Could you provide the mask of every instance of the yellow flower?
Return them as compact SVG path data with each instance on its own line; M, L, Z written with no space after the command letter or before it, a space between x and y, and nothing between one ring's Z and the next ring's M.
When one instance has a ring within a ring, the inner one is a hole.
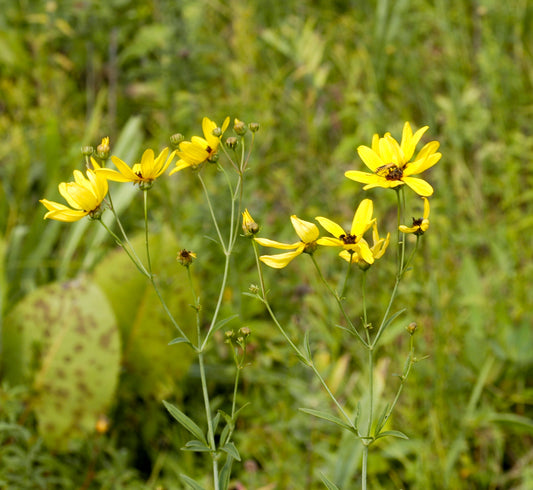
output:
M175 155L175 151L168 156L169 148L164 148L156 159L154 156L154 152L150 149L145 150L142 156L140 163L136 163L130 168L124 161L113 155L111 159L119 171L106 168L97 169L97 173L105 177L106 179L118 182L132 182L139 185L143 189L151 186L154 180L164 173L172 161Z
M190 141L185 141L179 144L179 149L177 153L180 160L176 163L176 167L170 172L170 175L189 166L196 167L204 162L213 158L217 154L222 135L226 130L229 125L230 119L228 115L220 129L215 122L206 117L203 117L202 126L204 137L193 136Z
M43 219L52 219L64 222L75 222L88 215L94 218L99 217L100 206L108 190L108 183L104 176L97 173L94 170L88 169L86 179L78 169L73 172L74 178L74 182L63 182L59 184L59 191L70 207L66 206L62 204L44 199L40 201L48 210ZM95 169L99 168L98 163L92 159L92 163Z
M313 223L299 219L296 215L291 215L291 221L293 226L301 241L290 244L287 244L268 239L260 238L255 238L255 241L261 245L274 248L293 251L275 255L264 255L260 257L261 261L270 267L279 269L288 265L294 258L303 253L313 253L315 249L319 233L317 226Z
M252 236L259 232L259 226L254 220L246 208L242 215L242 228L245 236Z
M329 232L336 238L328 237L321 238L316 242L320 245L329 246L340 246L349 253L356 253L369 264L374 263L374 257L366 241L362 238L364 233L376 222L372 219L373 207L373 202L369 199L365 199L359 205L354 215L350 232L346 233L342 227L336 223L324 217L316 217L316 220Z
M371 148L364 146L358 146L358 153L365 164L373 173L352 170L346 172L345 176L358 182L366 184L363 189L365 190L376 187L393 188L406 184L421 196L430 196L434 192L430 184L423 180L412 176L421 173L436 164L441 159L441 153L437 152L440 144L436 141L428 142L411 162L415 149L422 136L427 131L428 126L423 127L413 134L410 125L406 122L403 129L402 138L400 145L388 132L381 139L378 134L374 135Z
M417 219L413 218L412 226L408 227L404 225L399 225L399 230L404 233L412 233L418 236L422 235L428 230L429 226L429 219L430 209L429 200L423 196L422 198L424 201L424 208L423 217Z
M390 233L387 234L386 238L380 238L377 227L377 225L374 221L373 227L373 246L369 248L375 261L380 258L384 255L390 241ZM342 250L339 254L343 259L351 263L355 263L359 265L362 269L367 269L370 265L359 253L355 252L350 253L348 250Z

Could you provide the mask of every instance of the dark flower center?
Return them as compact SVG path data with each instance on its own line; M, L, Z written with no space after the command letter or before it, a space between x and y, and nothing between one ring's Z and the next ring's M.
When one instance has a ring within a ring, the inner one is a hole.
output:
M384 165L376 169L376 174L383 177L387 180L401 180L403 176L403 170L395 164L390 164Z
M357 237L356 235L348 234L343 234L339 236L339 239L343 241L344 244L356 244L357 242Z

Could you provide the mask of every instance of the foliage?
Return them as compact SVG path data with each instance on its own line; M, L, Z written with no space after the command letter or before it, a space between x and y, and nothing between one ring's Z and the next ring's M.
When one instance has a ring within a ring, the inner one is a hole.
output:
M380 444L379 459L369 469L372 488L528 488L532 485L531 452L533 405L531 345L533 252L527 243L533 223L533 134L531 128L533 62L531 53L533 6L528 2L403 0L274 2L267 9L261 1L106 2L22 0L8 3L0 20L0 92L0 227L2 323L18 301L42 285L73 278L113 259L107 256L114 244L87 221L70 228L44 223L36 202L44 195L53 197L57 184L81 164L79 148L111 135L113 153L128 162L138 157L139 145L162 147L172 133L190 134L205 113L218 120L226 114L260 122L262 129L251 170L256 175L245 202L254 216L267 216L269 230L278 229L280 239L291 239L286 216L312 217L327 210L331 215L349 216L355 202L374 194L355 191L351 181L338 186L335 175L362 165L355 153L356 146L384 128L398 135L404 121L429 126L446 156L428 177L439 189L432 201L432 233L423 246L425 273L399 291L399 301L420 317L421 341L418 350L431 356L416 367L398 407L402 427L411 427L410 442L389 439ZM254 333L254 357L243 377L245 399L251 402L241 421L245 428L237 445L245 463L235 466L236 480L249 488L305 482L305 488L321 488L321 473L344 489L357 473L349 440L336 447L331 426L316 419L312 431L307 430L309 417L296 409L323 403L315 382L304 375L258 307L239 293L247 287L254 261L243 253L235 263L242 284L230 283L227 293ZM176 481L185 466L194 466L192 456L177 451L188 437L177 429L167 438L156 436L172 422L161 409L148 412L155 422L144 441L137 441L126 458L121 451L145 417L136 418L146 403L130 389L137 384L125 374L120 378L119 393L131 395L117 403L110 414L120 436L104 435L110 470L124 470L124 488L135 488L137 482ZM285 296L271 299L297 331L312 330L313 349L322 346L321 335L334 341L332 351L321 354L330 376L339 378L339 393L356 404L359 360L355 349L341 361L336 355L346 343L339 329L323 327L331 310L311 303L309 291L320 287L302 272L298 279L282 272L276 279ZM20 422L1 444L2 451L20 451L19 463L32 455L40 463L17 473L31 479L19 484L6 476L13 462L0 456L0 477L10 488L39 487L39 474L79 483L76 473L87 454L80 450L71 472L39 443L31 417L9 419L1 403L2 421ZM174 252L206 234L205 211L188 175L179 175L154 192L154 220L176 231L176 209L180 209L180 231ZM211 392L222 395L231 391L222 374L233 365L224 345L209 353ZM407 348L405 338L390 334L381 352L380 374L389 381L403 367L395 352ZM201 410L194 369L178 383L189 407ZM375 302L383 300L378 277L369 284ZM130 231L139 229L140 208L125 223ZM162 340L161 352L184 352ZM330 462L339 462L335 474L324 473ZM206 259L217 268L214 245ZM126 190L121 205L132 205ZM9 390L6 402L20 399ZM310 446L321 456L307 457ZM223 213L222 197L213 201Z

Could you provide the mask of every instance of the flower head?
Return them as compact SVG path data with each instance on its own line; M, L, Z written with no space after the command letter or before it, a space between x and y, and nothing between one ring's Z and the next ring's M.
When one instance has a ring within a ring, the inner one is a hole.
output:
M390 234L389 232L385 238L380 238L376 222L372 224L373 245L370 250L375 261L383 256L390 242ZM366 270L371 264L366 261L358 252L343 250L338 255L348 262L358 264L361 269Z
M441 159L441 153L437 152L440 144L436 141L428 142L413 159L415 149L422 136L427 131L428 125L413 133L410 125L407 121L404 125L401 143L397 142L388 132L381 139L378 134L374 135L371 148L364 146L358 146L358 153L365 164L373 173L352 170L345 173L346 177L365 184L364 190L376 187L393 188L406 184L421 196L430 196L433 192L431 185L422 179L413 177L413 175L419 174L436 164Z
M39 200L48 210L43 219L52 219L64 222L75 222L87 215L94 218L99 217L101 204L107 193L108 189L108 184L106 178L90 168L86 170L87 178L78 170L74 170L74 182L60 183L58 187L61 195L66 200L70 207L63 204L45 199ZM92 163L95 169L99 168L98 163L92 159Z
M179 159L175 167L170 173L170 175L189 166L196 167L206 161L213 159L217 153L221 138L229 125L230 120L229 115L224 121L223 125L219 128L215 122L206 117L203 117L202 126L204 137L193 136L190 141L184 141L179 144L179 149L177 152Z
M374 263L374 257L367 243L363 238L364 233L375 223L375 219L372 219L373 207L373 202L369 199L365 199L359 205L354 216L349 234L338 224L324 217L316 217L316 219L321 225L325 229L335 237L325 237L321 238L316 242L320 245L329 246L337 246L341 247L350 254L356 253L369 264Z
M291 222L300 240L299 242L287 244L264 238L255 238L255 241L261 245L274 248L292 251L275 255L264 255L260 257L260 261L273 268L282 268L288 265L294 258L303 253L313 253L316 248L319 231L317 227L314 223L308 222L300 219L295 215L291 215Z
M175 155L175 151L169 155L169 148L164 148L156 159L153 150L149 149L145 150L142 156L140 163L136 163L131 167L116 156L112 156L111 159L119 171L106 168L101 168L96 171L109 180L120 182L132 182L139 185L143 190L152 186L154 180L164 173L172 161Z
M423 217L417 219L413 218L411 228L404 225L399 225L399 230L404 233L412 233L418 236L422 235L428 230L429 226L429 219L430 209L429 200L423 196L422 198L424 201L424 208Z

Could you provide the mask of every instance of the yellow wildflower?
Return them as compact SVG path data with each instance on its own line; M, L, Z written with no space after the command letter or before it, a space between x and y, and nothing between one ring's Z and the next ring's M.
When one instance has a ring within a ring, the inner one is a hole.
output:
M376 222L373 225L373 246L369 248L375 261L384 255L390 241L390 234L389 232L385 238L380 238ZM338 255L348 262L358 264L363 270L370 266L358 252L343 250Z
M423 196L422 198L424 201L424 208L423 217L417 219L413 218L411 228L404 225L399 225L399 230L404 233L412 233L418 236L422 235L428 230L429 226L429 219L430 209L429 200Z
M154 180L164 173L172 161L176 153L175 151L169 155L169 148L164 148L156 159L152 149L145 150L142 156L140 163L136 163L131 167L118 157L112 155L111 159L119 171L106 168L97 169L97 173L102 175L109 180L120 182L133 182L143 188L151 186Z
M66 200L70 207L63 204L45 199L39 200L48 210L43 219L52 219L64 222L75 222L88 215L94 218L98 217L100 213L100 206L108 191L108 184L106 178L90 168L86 170L87 178L78 170L73 171L74 178L74 182L60 183L58 187L61 195ZM99 168L98 163L91 158L95 170Z
M294 258L303 253L313 253L316 248L317 240L319 235L319 231L317 227L314 223L308 222L300 219L295 215L291 215L291 221L293 226L301 241L295 243L287 244L264 238L255 238L255 241L261 245L274 248L292 251L275 255L264 255L260 257L260 261L273 268L282 268L288 265Z
M430 184L423 180L412 176L421 173L436 164L441 159L441 153L438 153L439 144L436 140L426 144L411 162L416 147L422 136L427 130L429 126L425 126L413 134L410 124L406 122L403 129L402 138L400 145L388 132L381 139L378 134L374 135L371 148L364 146L358 146L358 153L365 164L373 173L369 173L355 170L347 171L345 176L358 182L366 184L363 189L365 190L376 187L393 188L406 184L421 196L430 196L434 192Z
M354 215L350 232L348 233L338 224L324 217L316 217L316 220L329 232L336 238L328 237L321 238L316 242L320 245L329 246L339 246L350 253L356 253L369 264L374 263L374 257L366 241L362 238L364 233L376 222L372 219L373 207L373 202L369 199L365 199L359 205Z
M193 136L190 141L185 141L180 143L177 153L179 158L175 168L170 173L170 175L189 166L196 167L206 161L211 159L217 154L222 135L226 130L229 125L230 119L228 115L220 129L215 122L206 117L203 117L202 126L204 137Z

